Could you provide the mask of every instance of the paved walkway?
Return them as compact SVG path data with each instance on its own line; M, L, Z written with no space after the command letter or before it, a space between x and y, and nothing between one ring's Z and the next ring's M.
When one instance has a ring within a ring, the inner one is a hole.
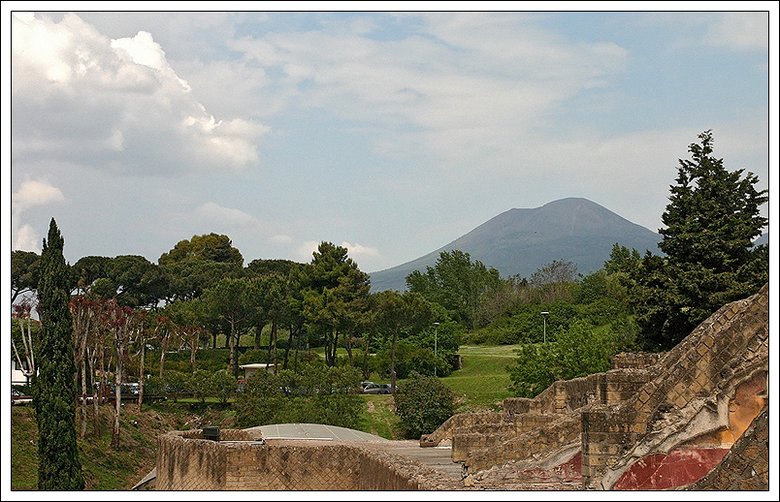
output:
M422 448L417 441L391 441L375 435L351 429L329 425L315 424L279 424L262 426L244 429L248 432L260 432L263 438L270 440L299 440L303 439L312 440L370 443L371 448L378 448L389 453L407 457L460 479L462 470L462 465L451 461L451 446Z
M245 429L249 433L259 431L264 439L303 439L326 440L354 442L360 442L379 443L388 442L390 441L381 437L360 431L336 426L319 424L307 424L295 423L293 424L278 424L261 426Z

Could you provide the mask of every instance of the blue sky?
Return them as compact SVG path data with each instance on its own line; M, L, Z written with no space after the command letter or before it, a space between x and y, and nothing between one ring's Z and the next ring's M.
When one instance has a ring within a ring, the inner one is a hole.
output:
M38 251L50 218L55 216L66 240L65 257L72 262L85 255L141 254L154 262L180 240L211 231L229 235L246 260L279 257L309 262L315 244L324 239L346 246L363 270L375 271L406 262L450 242L495 215L514 207L536 207L563 197L586 197L641 225L657 231L679 160L700 131L713 129L716 152L730 170L744 168L759 175L762 188L768 188L768 14L760 12L647 12L222 12L180 13L100 12L15 14L5 35L12 44L11 62L4 60L4 87L10 83L12 143L10 179L3 185L11 197L10 246Z

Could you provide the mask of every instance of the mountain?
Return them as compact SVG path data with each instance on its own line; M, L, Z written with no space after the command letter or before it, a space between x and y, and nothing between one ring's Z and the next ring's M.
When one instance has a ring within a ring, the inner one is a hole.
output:
M577 266L578 272L585 274L598 270L609 257L613 244L618 243L629 248L635 248L643 255L646 249L660 255L657 244L661 239L660 235L631 222L598 204L583 198L567 198L548 203L538 208L511 209L491 219L443 247L419 258L395 267L370 274L373 292L391 289L406 290L405 277L414 270L424 271L427 266L433 266L442 251L457 249L469 253L471 257L497 269L503 278L517 274L527 278L542 266L556 260L573 261Z

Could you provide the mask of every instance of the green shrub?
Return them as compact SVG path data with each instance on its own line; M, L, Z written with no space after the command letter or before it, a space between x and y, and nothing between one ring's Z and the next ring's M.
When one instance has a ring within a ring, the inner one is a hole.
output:
M424 376L413 373L410 378L399 386L394 397L395 401L396 413L399 417L405 437L415 439L424 434L430 434L452 415L454 411L454 397L452 391L437 378Z
M227 403L230 398L236 395L237 389L237 380L225 369L216 372L211 375L211 387L214 394L223 404Z
M328 368L320 359L301 366L301 371L284 370L275 375L267 372L257 372L248 381L243 391L238 396L235 403L236 417L239 426L244 427L289 422L320 423L351 428L358 428L365 406L364 400L356 393L362 375L357 369L349 366Z
M259 349L251 349L241 353L238 359L239 364L264 363L270 362L270 358L267 350Z
M624 329L620 327L604 326L597 328L585 321L575 321L568 330L561 331L558 335L557 341L545 343L527 344L520 346L517 350L518 357L514 365L509 368L513 391L518 397L534 397L557 380L567 380L609 370L611 366L611 357L618 352L625 349L628 338Z
M397 378L402 379L408 378L413 371L423 375L433 376L435 367L437 376L448 376L453 370L446 358L447 354L440 352L436 357L430 348L416 346L412 340L405 339L397 342L395 367ZM391 348L387 347L379 351L375 359L375 368L378 373L385 377L389 378L391 371Z
M178 398L190 392L189 374L177 371L166 371L163 376L160 383L165 396L172 399L174 402L178 402Z
M214 391L212 381L212 374L205 370L198 369L189 376L189 391L195 398L199 399L201 403L205 403L205 398L214 394Z

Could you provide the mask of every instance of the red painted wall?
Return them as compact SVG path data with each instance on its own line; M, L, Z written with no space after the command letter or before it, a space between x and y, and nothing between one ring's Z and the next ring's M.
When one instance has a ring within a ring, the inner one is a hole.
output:
M702 478L718 465L729 450L725 448L685 448L671 451L668 455L662 454L655 454L647 456L634 463L621 477L612 489L617 490L647 490L666 489L689 484Z

